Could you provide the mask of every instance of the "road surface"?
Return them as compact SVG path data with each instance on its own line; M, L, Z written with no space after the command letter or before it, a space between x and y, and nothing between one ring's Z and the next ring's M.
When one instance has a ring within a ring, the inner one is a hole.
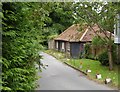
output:
M42 63L48 65L48 67L41 72L38 72L38 75L42 77L38 80L38 85L39 85L37 89L35 90L113 90L113 89L106 86L107 85L99 84L97 83L92 81L92 80L87 79L85 75L64 64L53 57L43 52L41 52L41 55L43 55L43 59L40 61L44 62Z

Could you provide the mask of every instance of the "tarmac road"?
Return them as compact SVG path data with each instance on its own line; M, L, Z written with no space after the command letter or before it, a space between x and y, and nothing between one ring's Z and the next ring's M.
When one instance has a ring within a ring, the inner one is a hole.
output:
M39 86L38 87L36 90L115 90L113 89L108 87L108 86L101 84L99 84L91 80L87 79L87 77L83 74L64 64L53 57L43 52L39 53L43 56L43 59L41 60L43 64L48 65L48 68L47 66L45 70L44 68L42 72L38 72L38 76L39 76L43 77L41 78L37 81Z

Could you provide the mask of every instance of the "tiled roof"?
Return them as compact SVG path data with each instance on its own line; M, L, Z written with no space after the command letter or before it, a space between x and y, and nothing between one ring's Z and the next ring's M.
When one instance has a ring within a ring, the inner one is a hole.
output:
M86 33L84 32L85 34L83 34L83 38L80 39L81 42L88 42L88 41L92 41L93 38L94 38L94 36L96 36L99 35L100 37L103 37L103 38L106 37L106 35L109 37L110 36L110 32L108 31L105 32L105 34L103 32L100 32L100 28L98 27L98 25L94 25L92 28L89 27L86 29ZM112 34L112 38L115 36ZM105 35L105 34L107 34Z
M85 28L81 31L80 32L78 31L80 27L79 24L75 24L71 26L62 33L56 38L54 39L57 40L61 40L73 42L80 42L78 41L83 42L88 42L92 41L93 37L98 35L96 35L96 32L99 36L104 37L105 37L105 34L101 33L100 33L99 29L100 30L98 26L99 25L94 25L92 28L88 27L83 27ZM106 34L108 37L110 34L110 32L107 31ZM113 37L114 37L113 33L112 36Z
M75 35L79 33L80 32L76 30L79 30L79 24L75 24L71 26L63 32L56 38L54 39L57 40L61 40L68 41L74 37Z

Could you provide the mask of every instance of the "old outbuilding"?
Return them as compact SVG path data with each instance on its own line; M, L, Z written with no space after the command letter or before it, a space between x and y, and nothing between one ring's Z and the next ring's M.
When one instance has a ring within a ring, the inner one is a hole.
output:
M88 26L84 26L84 28L82 25L82 27L78 24L74 24L71 26L63 32L57 37L54 39L54 43L55 43L54 45L56 50L67 53L71 54L70 55L70 57L75 58L79 58L81 54L85 53L84 52L84 48L86 43L91 43L93 38L97 35L95 34L97 34L102 37L105 37L105 33L104 35L103 33L98 30L100 30L98 26L99 25L96 25L92 26L92 28ZM110 35L110 32L106 32L106 35Z

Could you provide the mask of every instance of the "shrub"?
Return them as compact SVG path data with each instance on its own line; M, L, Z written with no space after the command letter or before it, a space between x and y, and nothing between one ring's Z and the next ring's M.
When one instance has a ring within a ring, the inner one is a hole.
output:
M85 45L84 55L83 53L84 58L88 58L88 56L90 53L90 45L91 44L87 43Z
M109 59L107 50L98 55L98 59L102 65L104 65L108 66L109 64Z
M79 58L84 58L84 53L82 52L80 52Z
M87 57L88 59L97 60L97 56L92 55L94 54L89 54Z
M0 63L2 64L2 75L1 73L2 80L0 81L1 83L1 90L6 92L8 90L12 90L9 92L16 92L20 90L20 91L24 92L28 92L36 88L37 84L36 83L37 77L36 75L37 73L34 62L38 62L37 60L38 58L40 62L41 56L39 59L38 51L42 49L42 43L44 42L43 37L41 33L42 29L40 31L40 25L37 26L36 23L37 21L34 20L39 19L36 14L34 17L28 15L33 14L33 13L35 9L33 8L32 7L36 7L36 4L24 3L13 3L7 2L1 4L3 13L2 13L4 16L2 20L3 29L2 36L2 45L1 43L2 49L0 48L2 50L2 54ZM30 6L32 6L31 7L27 7ZM35 18L37 19L34 19Z

